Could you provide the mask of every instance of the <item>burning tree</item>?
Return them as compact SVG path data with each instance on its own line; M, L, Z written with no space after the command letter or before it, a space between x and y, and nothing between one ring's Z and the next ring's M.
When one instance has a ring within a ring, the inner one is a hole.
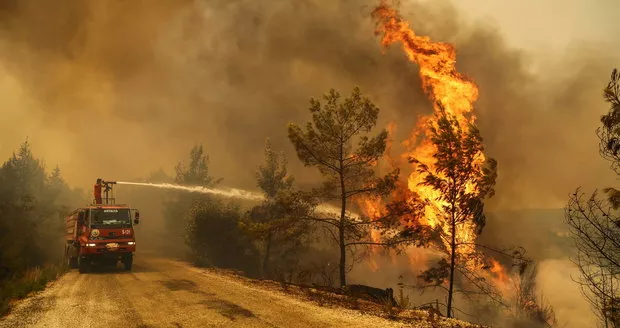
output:
M476 238L484 226L483 200L493 195L496 172L496 161L485 158L481 135L475 125L474 104L478 96L478 88L473 82L456 70L456 54L454 46L448 43L432 41L429 37L416 35L409 25L397 12L384 1L371 13L377 22L376 34L382 35L381 43L386 47L399 41L409 60L418 64L420 76L424 90L434 104L435 114L423 117L417 131L413 134L416 138L408 143L415 145L408 155L412 163L416 164L417 170L409 176L407 187L413 196L410 201L416 203L422 202L424 206L423 216L415 220L402 220L405 230L416 228L421 224L434 230L438 236L437 246L446 256L439 262L439 266L423 273L422 278L436 286L442 285L447 278L448 284L447 316L453 316L453 298L456 273L461 273L461 277L480 288L486 293L494 295L494 290L479 277L478 273L483 268L482 257L476 250Z
M313 218L317 221L328 225L330 234L336 241L340 251L339 274L341 286L346 286L346 253L348 248L359 244L358 242L367 236L367 226L373 222L356 218L347 209L352 198L367 195L388 195L393 188L398 175L397 170L383 177L377 178L375 172L375 165L386 149L387 131L384 130L372 137L366 136L376 124L379 110L368 98L362 96L359 88L354 88L352 95L340 103L341 95L333 89L323 97L323 104L317 99L310 99L310 111L312 115L312 122L307 122L305 129L291 123L288 129L289 137L295 148L299 159L307 166L315 166L326 179L323 187L319 190L321 198L326 201L340 201L340 213L338 217Z
M580 272L580 277L577 281L581 286L584 294L594 309L604 327L620 327L620 218L617 213L620 206L620 191L614 188L606 188L607 198L598 198L596 191L588 198L579 190L570 196L565 217L577 249L577 254L573 260ZM604 92L604 97L611 105L609 112L601 118L602 126L597 131L600 141L600 152L603 158L611 161L612 168L616 174L620 174L620 76L615 68L611 76L611 80Z
M431 269L423 273L422 277L429 282L434 282L438 285L443 283L444 279L448 279L447 316L451 318L456 270L460 271L465 278L473 278L471 270L478 267L478 258L472 242L485 225L485 216L483 212L483 200L493 195L496 175L496 162L492 159L484 160L482 138L475 125L462 126L454 116L447 113L439 104L440 109L435 121L429 122L430 138L437 151L433 153L434 162L429 165L414 157L409 161L417 165L417 171L422 180L419 185L431 187L425 190L420 199L426 203L427 208L426 215L432 215L432 226L437 233L440 243L436 246L447 255L440 262L440 267Z

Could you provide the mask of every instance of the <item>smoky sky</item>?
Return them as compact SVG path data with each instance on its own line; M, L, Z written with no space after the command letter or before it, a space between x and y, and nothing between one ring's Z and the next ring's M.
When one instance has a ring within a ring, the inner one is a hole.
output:
M28 137L36 153L44 158L48 167L59 165L72 186L88 187L97 177L122 180L144 177L161 168L172 174L175 163L186 157L193 144L202 143L209 155L212 175L223 177L225 186L255 188L254 172L261 159L265 138L271 138L274 147L286 152L291 170L301 185L315 184L317 175L299 163L285 133L288 122L303 123L309 119L308 98L320 96L333 87L346 96L356 85L381 108L379 129L394 121L398 127L393 139L398 143L409 136L418 115L430 113L432 107L421 89L416 66L407 61L398 45L381 49L369 14L376 2L363 0L233 1L166 0L143 2L105 1L24 1L0 1L0 87L3 91L0 124L0 155L6 156ZM481 88L477 111L488 154L499 161L499 178L493 207L538 207L561 206L568 193L577 186L600 187L609 183L607 164L598 158L595 131L599 116L606 110L600 93L619 55L592 43L576 44L541 71L530 70L528 53L510 48L500 33L490 25L462 20L458 11L447 2L403 3L402 12L418 33L456 44L458 69L472 78Z

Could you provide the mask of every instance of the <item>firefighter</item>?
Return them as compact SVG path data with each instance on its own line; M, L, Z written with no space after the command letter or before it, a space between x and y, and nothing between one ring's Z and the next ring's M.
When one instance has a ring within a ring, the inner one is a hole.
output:
M95 203L98 204L102 204L102 179L100 178L98 178L95 185L94 186L94 191Z

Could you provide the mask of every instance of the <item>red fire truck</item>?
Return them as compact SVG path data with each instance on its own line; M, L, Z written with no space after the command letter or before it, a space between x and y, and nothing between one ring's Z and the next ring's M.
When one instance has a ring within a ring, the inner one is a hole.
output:
M105 197L101 197L89 205L72 211L65 219L66 229L65 258L70 268L78 268L80 273L88 272L92 264L97 262L116 265L120 260L123 264L126 271L132 269L133 257L136 250L136 242L134 230L134 225L138 224L140 219L139 211L123 204L116 204L113 195L109 197L115 182L99 180L104 188Z

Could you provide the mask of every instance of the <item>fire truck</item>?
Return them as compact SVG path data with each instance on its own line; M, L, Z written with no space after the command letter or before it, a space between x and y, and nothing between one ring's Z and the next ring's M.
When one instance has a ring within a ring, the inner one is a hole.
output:
M132 267L134 254L136 250L136 243L134 225L139 224L140 216L139 211L124 204L116 204L113 192L113 186L117 183L112 181L104 181L100 179L102 188L99 192L103 191L105 196L94 200L92 204L77 209L68 214L65 219L66 229L65 258L69 268L78 268L80 273L87 273L94 263L117 265L119 261L123 264L125 270L129 271ZM94 192L97 193L97 185Z

